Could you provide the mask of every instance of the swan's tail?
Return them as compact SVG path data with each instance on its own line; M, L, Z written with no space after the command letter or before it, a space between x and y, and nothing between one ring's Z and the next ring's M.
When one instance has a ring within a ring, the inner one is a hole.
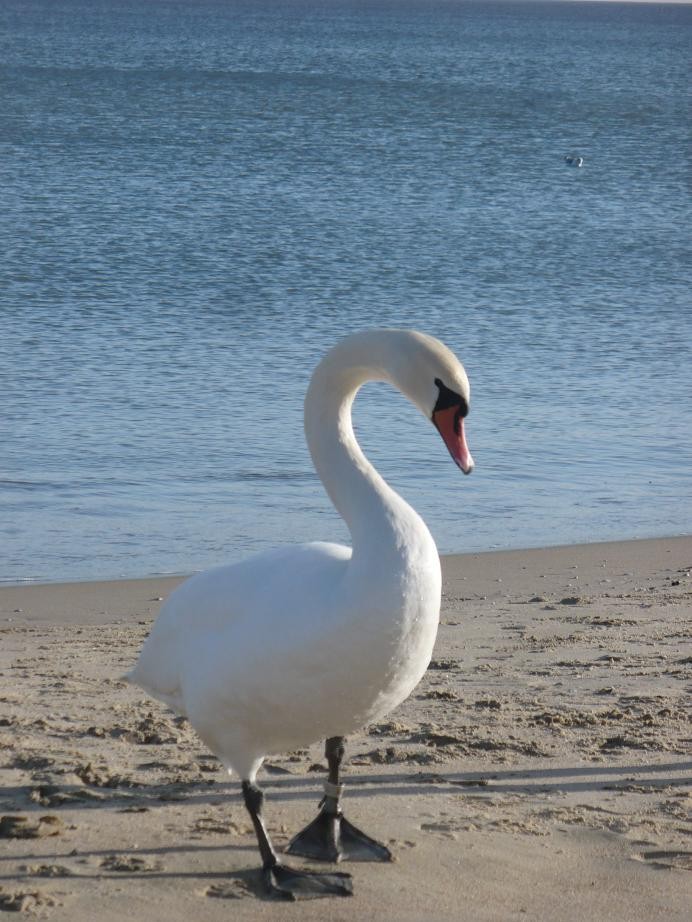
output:
M139 687L153 697L161 701L181 716L187 716L184 706L180 689L176 688L164 690L149 683L141 674L140 664L138 663L134 668L120 676L121 680Z

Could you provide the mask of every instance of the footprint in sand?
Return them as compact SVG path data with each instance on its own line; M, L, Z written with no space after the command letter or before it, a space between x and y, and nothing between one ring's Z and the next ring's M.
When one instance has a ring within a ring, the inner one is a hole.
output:
M29 865L24 868L28 876L37 877L57 878L75 876L75 872L69 868L61 865L53 864L41 864L37 865Z
M252 895L250 888L242 881L238 880L232 880L234 881L210 885L206 890L202 891L203 896L220 899L240 899Z
M657 866L687 870L692 870L692 851L676 850L652 850L632 856L636 860L653 864Z
M440 821L438 822L430 822L422 823L420 827L422 831L433 833L440 838L457 839L457 831L459 827L458 823L453 823L449 821Z
M129 873L142 873L158 871L163 868L162 862L137 856L117 855L117 854L107 856L100 863L100 867L110 871Z
M40 838L60 835L65 827L59 816L47 815L36 818L23 815L5 815L0 818L0 837L7 838Z
M50 895L37 890L31 891L9 891L0 885L0 912L18 912L35 914L42 909L59 905L56 899Z

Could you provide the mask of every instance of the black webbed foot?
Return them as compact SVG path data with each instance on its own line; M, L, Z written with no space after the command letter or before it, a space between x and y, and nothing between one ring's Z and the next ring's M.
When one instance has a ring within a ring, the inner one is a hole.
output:
M256 785L249 781L243 781L242 787L245 804L253 823L262 860L262 880L266 892L273 897L289 901L331 896L352 896L352 882L349 874L333 872L329 873L311 872L292 868L281 865L274 850L262 818L263 793Z
M341 816L337 814L328 814L321 809L316 818L292 839L285 850L287 853L316 860L338 862L343 856L340 850L339 842L340 838L339 829Z
M350 896L354 893L350 874L341 872L321 873L291 868L278 863L262 869L262 877L264 886L267 893L276 898L288 901L296 901L302 899L312 899L331 896Z
M317 860L336 862L343 860L392 862L392 854L387 847L373 839L353 825L341 813L333 814L321 809L317 817L302 831L293 838L286 849L288 853Z
M342 815L340 823L340 843L342 855L345 860L391 862L393 858L391 851L383 844L372 838L352 824Z

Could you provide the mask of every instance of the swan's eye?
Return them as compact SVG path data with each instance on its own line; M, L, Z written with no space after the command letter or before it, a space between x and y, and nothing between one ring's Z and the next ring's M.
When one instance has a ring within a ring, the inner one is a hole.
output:
M457 409L454 420L455 431L458 433L462 419L468 415L469 409L467 402L464 397L446 386L438 377L434 382L439 391L438 399L433 410L433 415L439 411L449 409L453 407Z

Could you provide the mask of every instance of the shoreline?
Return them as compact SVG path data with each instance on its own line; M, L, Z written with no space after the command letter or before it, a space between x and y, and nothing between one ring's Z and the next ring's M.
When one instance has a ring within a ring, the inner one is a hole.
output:
M279 904L266 899L259 884L255 838L235 778L230 779L184 721L120 678L136 658L163 599L183 577L0 587L0 910L21 908L51 922L91 922L97 904L102 922L134 918L149 922L227 922L229 911L238 922L343 922L439 920L566 922L608 918L612 922L687 922L692 878L690 691L692 682L692 536L444 556L441 624L430 668L410 697L383 721L349 737L345 770L347 816L391 848L397 858L393 864L344 863L354 882L353 899ZM268 758L258 780L267 794L266 820L279 850L315 814L325 770L321 743Z
M140 575L128 575L95 577L91 576L62 578L58 577L6 577L0 580L0 591L4 588L19 588L23 586L68 585L79 585L91 583L108 584L123 582L133 582L183 579L205 570L241 562L264 552L260 550L236 557L229 555L227 560L187 572L165 572ZM682 540L692 537L691 534L668 534L639 537L609 538L590 541L576 541L560 544L531 545L524 547L502 547L494 546L482 549L464 551L440 552L440 560L500 554L508 555L548 551L558 551L573 547L582 547L627 545L644 542L673 541ZM269 550L282 546L277 544Z
M663 538L634 539L522 549L492 550L441 555L443 582L465 580L473 597L503 596L503 579L514 590L528 591L529 585L533 586L532 572L539 570L538 578L544 588L557 591L560 586L566 591L578 588L592 592L607 585L603 580L620 580L618 585L628 586L627 580L621 579L623 573L654 561L679 567L692 566L692 536L672 536ZM136 616L151 616L157 612L159 603L177 586L194 574L168 575L98 580L58 581L10 583L0 585L0 621L17 613L30 620L60 620L66 612L79 623L101 623ZM590 576L583 580L580 569L589 571Z

